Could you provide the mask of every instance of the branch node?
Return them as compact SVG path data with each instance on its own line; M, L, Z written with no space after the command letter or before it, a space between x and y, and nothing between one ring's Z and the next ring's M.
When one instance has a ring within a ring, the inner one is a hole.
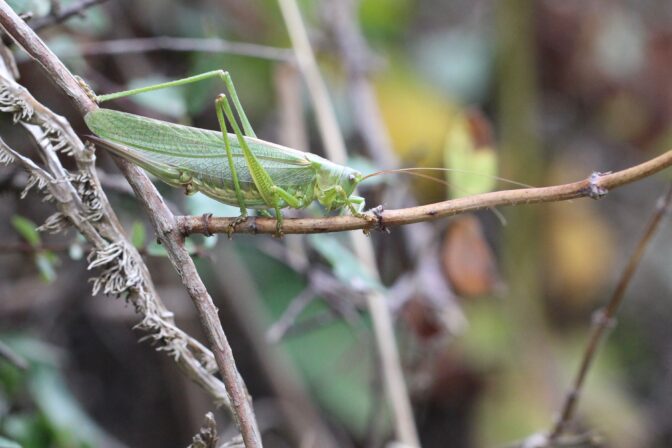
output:
M614 328L617 324L617 319L613 317L608 317L606 309L599 309L593 314L592 321L593 325L603 327L610 330Z
M588 196L593 199L600 199L606 196L608 192L608 190L598 184L599 179L603 176L611 174L611 171L603 172L594 171L589 178Z
M376 218L376 225L375 229L387 234L391 233L389 228L385 224L383 215L384 209L383 205L379 205L369 210Z
M203 213L202 218L204 227L204 231L203 233L205 237L209 237L214 235L210 228L210 221L213 215L212 213Z

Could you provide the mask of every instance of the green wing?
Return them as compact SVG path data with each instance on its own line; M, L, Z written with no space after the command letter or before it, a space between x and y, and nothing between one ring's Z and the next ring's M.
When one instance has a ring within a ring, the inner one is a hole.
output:
M85 121L90 130L100 137L126 147L126 151L114 151L163 179L162 174L173 176L182 172L187 172L204 184L227 189L233 189L232 181L221 132L180 125L122 112L101 108L86 114ZM245 137L251 149L274 181L276 185L291 189L307 186L315 179L315 170L306 153L253 138ZM229 134L234 158L234 162L242 189L249 190L254 189L254 185L235 134ZM175 183L165 179L169 183Z

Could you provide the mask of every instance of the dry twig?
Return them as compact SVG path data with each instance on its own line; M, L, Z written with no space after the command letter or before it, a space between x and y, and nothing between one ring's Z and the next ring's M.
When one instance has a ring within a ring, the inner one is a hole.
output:
M85 43L80 45L70 53L59 53L60 57L103 55L122 55L158 51L196 52L213 53L225 53L291 63L294 59L291 50L241 42L233 42L216 38L189 38L160 36L148 38L134 38Z
M387 227L403 225L434 220L463 213L497 206L557 202L584 197L599 198L615 188L640 180L672 166L672 149L648 161L623 170L601 175L597 173L582 181L546 187L496 191L420 206L394 210L385 210L379 214L377 223L372 223L369 219L345 216L310 218L288 218L284 220L283 233L289 234L326 233L361 229L372 230L381 223ZM236 229L236 233L275 233L275 219L265 218L250 218L247 222L239 225ZM205 233L205 227L201 217L191 216L178 216L178 221L181 231L186 235L196 233ZM224 233L235 218L214 217L209 220L208 227L213 233Z
M393 327L391 313L385 302L383 295L376 291L372 290L367 293L367 305L373 321L374 333L387 395L391 406L396 434L400 442L410 446L419 446L419 441L401 365ZM320 74L296 0L279 0L279 4L296 54L298 65L304 76L317 117L322 138L329 158L337 163L345 164L347 157L346 149L325 84ZM351 234L352 246L356 255L374 278L379 277L372 245L362 234Z
M552 446L564 432L573 418L587 374L596 356L598 348L607 335L608 331L615 324L615 316L623 300L625 292L633 277L641 261L664 217L672 209L672 183L666 194L658 200L654 212L649 221L643 234L630 258L626 267L623 272L612 296L608 304L596 314L593 329L590 336L579 368L571 388L567 393L558 418L553 427L549 432L547 438L547 445Z
M36 32L53 25L61 23L75 16L81 16L86 9L103 3L108 0L83 0L65 8L55 11L48 15L35 20L31 22L31 26Z

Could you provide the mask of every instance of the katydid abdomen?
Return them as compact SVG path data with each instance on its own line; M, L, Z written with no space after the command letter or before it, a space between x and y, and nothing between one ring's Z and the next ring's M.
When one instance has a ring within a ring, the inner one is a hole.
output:
M140 166L171 186L184 188L189 192L200 191L217 200L232 205L239 205L236 194L224 147L224 140L221 132L174 124L118 111L100 108L84 116L90 130L107 142L106 148L118 155ZM275 184L300 200L303 207L309 205L316 197L316 185L318 178L340 176L343 168L318 156L249 137L245 137L246 142ZM235 135L229 133L233 158L245 204L257 208L268 208L253 180L241 148ZM281 208L288 205L281 199Z

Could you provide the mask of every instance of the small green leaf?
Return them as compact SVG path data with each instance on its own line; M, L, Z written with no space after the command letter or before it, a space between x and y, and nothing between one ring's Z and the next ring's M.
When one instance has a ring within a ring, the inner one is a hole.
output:
M48 15L50 8L50 2L47 0L9 0L7 2L12 9L19 14L26 13L31 13L38 17Z
M162 257L166 257L167 253L164 247L160 244L155 241L152 241L151 243L147 245L146 249L146 253L151 256Z
M83 447L104 446L105 437L104 433L84 411L79 403L71 393L59 371L51 367L43 365L35 365L32 370L27 384L29 392L37 407L45 417L55 438L55 446Z
M35 263L38 270L43 281L50 283L56 279L56 273L54 269L55 264L59 261L55 254L49 251L42 251L35 254Z
M36 229L38 227L32 221L28 219L18 215L14 215L12 218L12 224L19 234L33 247L38 247L41 243L41 239L39 234Z
M363 266L359 259L334 236L328 235L312 234L309 239L310 243L316 251L320 253L330 264L334 270L334 274L340 279L346 283L357 286L362 286L380 291L384 291L384 286L378 281L368 274L367 268Z
M497 162L497 156L495 150L487 145L478 147L472 134L472 130L465 114L460 113L451 124L447 134L444 152L445 164L447 168L456 170L447 172L448 181L451 185L450 194L452 198L492 191L496 184Z
M82 245L78 242L74 242L74 243L70 245L68 249L68 253L71 259L74 260L81 260L83 256L84 251Z
M146 231L143 223L139 221L135 221L133 224L131 234L131 241L134 247L140 249L145 246L146 236Z

